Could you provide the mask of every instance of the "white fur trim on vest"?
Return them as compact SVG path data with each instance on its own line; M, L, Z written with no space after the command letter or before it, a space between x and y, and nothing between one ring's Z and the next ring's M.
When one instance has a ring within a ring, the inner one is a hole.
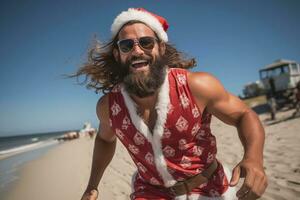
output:
M161 139L163 135L164 131L164 125L167 119L168 110L168 106L170 102L169 93L169 88L168 73L166 73L165 79L162 85L159 90L158 99L157 103L155 108L157 112L157 117L155 125L153 131L153 136L150 130L141 117L137 114L137 110L136 105L130 97L126 90L125 90L123 85L121 89L121 92L124 98L125 103L128 109L132 122L138 131L145 136L150 143L151 143L154 155L154 159L156 168L163 180L165 187L169 187L175 184L176 182L168 171L166 162L164 156L162 152Z
M123 85L122 84L121 91L122 95L124 99L126 107L127 107L131 120L137 130L151 143L152 143L152 135L148 127L143 121L137 113L137 107L135 103L136 102L133 102L131 98L125 89Z
M151 14L144 11L137 10L135 9L129 8L128 11L124 11L117 16L114 21L111 27L112 36L114 37L119 31L123 26L125 24L130 21L135 20L140 21L144 23L150 27L157 35L162 41L167 42L168 38L167 34L164 30L162 25L157 18L152 15Z

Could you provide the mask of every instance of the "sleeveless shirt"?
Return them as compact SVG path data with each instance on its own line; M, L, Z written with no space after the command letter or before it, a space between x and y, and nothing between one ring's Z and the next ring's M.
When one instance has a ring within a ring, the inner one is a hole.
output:
M118 138L125 146L137 167L139 178L146 183L168 187L173 186L176 182L184 180L201 172L209 166L216 157L217 150L216 145L216 140L210 129L211 115L205 110L201 113L195 102L194 98L189 88L187 80L187 71L183 69L171 68L167 71L165 79L162 85L159 89L158 99L155 108L158 115L152 133L143 120L137 113L136 105L127 92L122 84L116 85L109 94L110 125ZM228 181L224 173L223 167L219 162L219 165L209 182L201 185L193 190L192 193L197 193L206 196L219 196L227 190L228 186Z

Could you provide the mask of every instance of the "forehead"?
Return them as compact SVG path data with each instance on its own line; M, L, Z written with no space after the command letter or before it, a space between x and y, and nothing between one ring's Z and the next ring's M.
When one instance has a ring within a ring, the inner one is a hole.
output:
M118 39L137 38L146 36L150 36L155 37L155 33L154 32L151 28L146 25L142 23L135 23L133 24L125 25L120 31L118 35Z

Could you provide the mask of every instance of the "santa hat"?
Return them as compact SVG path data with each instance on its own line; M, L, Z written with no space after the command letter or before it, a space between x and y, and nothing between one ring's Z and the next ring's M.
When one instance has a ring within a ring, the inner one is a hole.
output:
M124 11L117 16L114 21L111 27L112 36L115 37L123 26L125 24L129 22L130 21L136 20L146 24L148 26L156 33L159 39L165 42L169 41L168 40L168 37L166 32L169 26L166 20L162 17L154 14L142 8L130 8L126 11Z

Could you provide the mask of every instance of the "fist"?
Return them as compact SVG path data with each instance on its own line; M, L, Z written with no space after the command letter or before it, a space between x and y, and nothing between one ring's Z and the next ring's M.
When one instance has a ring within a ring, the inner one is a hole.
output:
M239 200L254 200L260 198L265 191L267 187L267 178L262 165L257 162L247 160L243 160L234 168L231 181L230 182L230 186L236 186L238 182L241 177L245 177L244 182L242 186L238 192L236 194Z
M81 199L82 200L97 200L98 195L98 191L96 190L93 190L89 191L88 193L88 191L84 193Z

